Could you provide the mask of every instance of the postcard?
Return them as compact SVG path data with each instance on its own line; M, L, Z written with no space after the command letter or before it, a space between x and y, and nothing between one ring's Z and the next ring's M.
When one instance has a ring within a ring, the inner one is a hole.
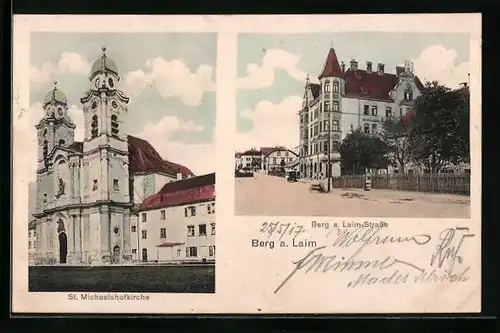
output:
M341 314L370 313L448 313L481 311L481 18L479 14L411 15L189 16L16 16L14 25L13 112L13 230L12 305L15 313L97 313L191 314L246 313L250 314L303 313Z

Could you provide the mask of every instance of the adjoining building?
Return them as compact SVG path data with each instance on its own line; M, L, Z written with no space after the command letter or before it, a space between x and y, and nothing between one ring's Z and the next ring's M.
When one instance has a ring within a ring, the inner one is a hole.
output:
M235 152L235 169L249 169L253 171L262 171L264 172L282 170L280 169L298 163L298 153L292 150L282 146L276 146L272 147L262 147L258 150L253 148L244 152Z
M148 197L141 206L138 213L138 219L136 225L132 225L132 233L136 235L136 240L131 251L135 258L142 262L206 262L215 260L215 239L216 227L215 214L216 210L215 203L215 173L204 175L165 184L157 193Z
M280 171L284 168L290 165L293 161L298 160L298 155L293 151L289 149L282 146L277 147L261 147L262 161L262 165L261 169L266 172L273 171Z
M249 169L255 171L260 169L261 167L262 159L262 155L261 151L254 148L253 148L241 153L237 153L239 156L236 158L239 163L239 165L237 162L236 169Z
M403 117L411 110L415 100L421 93L424 87L420 80L413 72L413 64L407 60L404 66L397 66L394 74L385 72L385 64L379 63L375 69L372 62L366 62L366 69L360 69L356 60L352 59L347 69L343 62L339 63L335 50L331 48L327 56L323 69L318 77L319 83L311 83L307 77L304 91L303 104L299 114L300 127L299 150L299 169L301 178L314 179L325 179L328 175L335 176L341 176L339 145L341 141L350 131L360 128L366 133L377 134L381 129L383 119L390 117ZM328 155L330 155L330 165L328 166Z

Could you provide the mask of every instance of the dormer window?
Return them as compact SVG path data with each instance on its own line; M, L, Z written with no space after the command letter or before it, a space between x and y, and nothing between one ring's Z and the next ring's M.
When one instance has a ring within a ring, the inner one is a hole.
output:
M413 98L412 90L409 88L407 88L404 93L404 100L409 101L411 101Z

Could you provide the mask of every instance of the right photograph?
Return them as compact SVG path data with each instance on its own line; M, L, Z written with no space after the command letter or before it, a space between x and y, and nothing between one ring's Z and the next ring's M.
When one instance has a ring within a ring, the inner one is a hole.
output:
M471 169L470 162L470 107L469 34L457 33L345 32L341 33L273 34L240 34L238 38L237 119L236 149L234 153L235 193L235 215L369 217L431 218L470 218Z

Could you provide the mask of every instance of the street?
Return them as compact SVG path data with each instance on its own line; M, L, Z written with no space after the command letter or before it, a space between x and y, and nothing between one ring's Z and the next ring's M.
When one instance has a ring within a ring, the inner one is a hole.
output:
M470 218L470 197L466 196L385 190L377 190L365 191L361 189L334 189L329 193L309 192L309 185L318 181L301 181L293 183L289 183L283 178L256 173L254 178L235 178L235 215L301 216L369 217L433 218Z

